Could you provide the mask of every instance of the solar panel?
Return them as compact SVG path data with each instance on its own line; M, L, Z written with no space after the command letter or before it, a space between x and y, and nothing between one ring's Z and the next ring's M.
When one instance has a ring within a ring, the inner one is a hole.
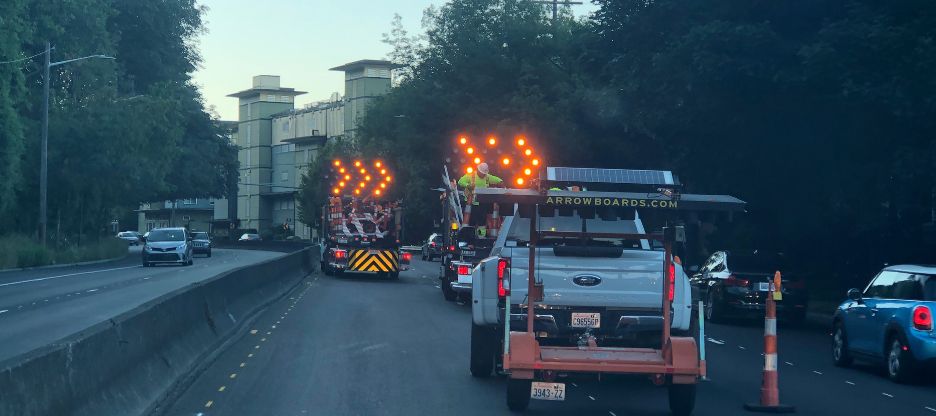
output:
M642 170L618 169L581 168L559 167L548 167L546 180L560 182L595 183L624 184L651 185L676 185L672 171Z

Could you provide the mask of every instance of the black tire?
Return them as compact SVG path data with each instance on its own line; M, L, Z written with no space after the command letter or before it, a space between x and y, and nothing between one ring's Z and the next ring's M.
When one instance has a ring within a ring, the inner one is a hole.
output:
M532 381L528 380L516 379L511 378L507 380L507 405L509 410L513 412L523 412L529 406Z
M399 280L399 271L394 271L396 272L390 272L388 276L390 280Z
M459 295L451 287L446 279L443 278L440 284L444 299L447 301L455 301Z
M710 290L707 295L705 304L704 305L705 309L704 313L705 319L713 323L717 323L723 320L723 314L721 306L719 305L714 292Z
M696 393L696 383L691 384L670 384L668 390L668 395L670 410L673 415L678 416L687 416L691 415L694 409Z
M494 327L481 326L471 323L471 329L470 352L470 371L473 377L480 378L485 378L489 377L494 369L496 358L497 343L498 343Z
M427 261L428 258L426 253L425 251L421 253L421 258L423 261Z
M903 384L913 382L916 376L916 371L917 366L911 353L906 347L906 343L899 334L893 334L888 338L887 349L885 355L885 363L888 376L892 381Z
M847 335L842 322L836 321L833 327L832 336L832 357L834 365L840 367L848 367L853 363L853 359L849 352L848 347Z
M151 267L151 264L148 262L143 262L142 265L144 267Z
M210 257L208 258L212 257L212 253L211 250L208 250L207 255L207 257Z

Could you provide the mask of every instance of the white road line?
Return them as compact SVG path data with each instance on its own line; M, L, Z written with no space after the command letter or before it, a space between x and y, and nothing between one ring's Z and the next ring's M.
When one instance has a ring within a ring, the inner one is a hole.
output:
M885 392L882 392L882 396L883 395L889 398L893 398L894 396Z
M5 310L0 310L0 314L8 312L8 310L4 309Z
M98 290L98 289L90 289L85 292L88 293L99 291Z
M713 339L714 338L707 338L707 341L718 345L724 345L725 343L725 341Z
M790 366L794 366L794 364L790 362L786 361L785 364Z
M854 382L846 380L845 383L853 386L856 385Z
M815 370L812 371L812 372L818 375L823 375L823 373Z
M9 286L27 283L42 281L74 276L97 273L112 271L143 267L138 265L136 266L132 266L117 268L99 270L83 272L60 275L56 276L52 276L41 278L31 279L22 281L12 282L0 284L0 287Z
M742 346L739 345L738 348L742 350L746 350L746 347Z
M925 406L924 409L925 409L932 412L936 412L936 409L935 409L931 407Z
M613 411L609 411L609 415L612 416L617 416Z
M572 382L571 385L574 387L578 387L576 383Z
M594 400L592 401L596 400L593 396L589 395L589 397L588 395L589 399Z

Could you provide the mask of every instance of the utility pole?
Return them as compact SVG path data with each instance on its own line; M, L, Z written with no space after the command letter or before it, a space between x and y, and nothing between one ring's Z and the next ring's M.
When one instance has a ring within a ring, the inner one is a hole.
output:
M559 5L571 6L572 5L580 5L584 3L580 1L560 0L532 0L532 3L543 4L548 4L552 5L552 18L554 22L557 18L558 14L558 9Z

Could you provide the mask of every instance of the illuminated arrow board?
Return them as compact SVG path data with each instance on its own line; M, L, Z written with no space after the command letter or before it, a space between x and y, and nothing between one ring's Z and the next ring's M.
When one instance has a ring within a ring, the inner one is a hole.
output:
M335 179L331 186L331 195L336 196L351 196L380 198L386 195L393 180L393 174L385 164L379 160L370 161L354 160L349 162L338 159L334 159L331 165L332 175Z
M524 135L517 135L512 138L503 138L493 134L476 138L468 135L461 135L457 137L454 152L463 172L469 174L475 173L482 164L487 164L490 174L501 177L509 183L509 187L523 188L532 186L533 180L538 177L541 169L544 164L542 158L538 155L529 139Z

